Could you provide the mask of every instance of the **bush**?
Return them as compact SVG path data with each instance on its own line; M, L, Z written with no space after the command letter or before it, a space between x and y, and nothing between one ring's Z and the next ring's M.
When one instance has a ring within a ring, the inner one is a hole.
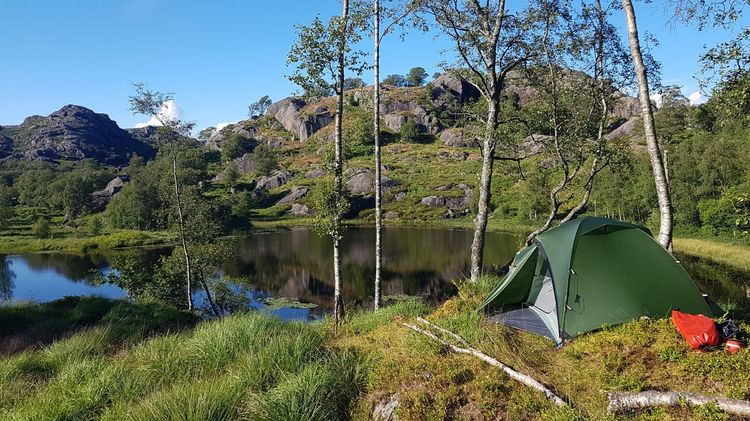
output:
M223 159L227 161L240 157L246 153L252 151L254 146L253 141L233 132L227 139L221 149Z
M49 238L50 234L50 225L46 218L40 218L32 225L32 231L33 235L39 238Z
M276 153L272 148L264 144L257 148L254 155L257 172L262 175L269 175L278 168L278 163Z
M415 143L419 140L420 134L417 128L416 123L410 119L400 127L400 141L408 143Z

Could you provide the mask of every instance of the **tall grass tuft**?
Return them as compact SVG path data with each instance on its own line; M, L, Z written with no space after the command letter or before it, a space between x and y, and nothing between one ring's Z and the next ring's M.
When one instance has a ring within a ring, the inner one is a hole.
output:
M352 404L360 392L364 379L361 360L355 353L345 353L341 355L333 355L322 361L306 366L301 372L287 377L267 394L250 396L243 414L247 419L270 421L294 420L307 421L347 419L351 411Z

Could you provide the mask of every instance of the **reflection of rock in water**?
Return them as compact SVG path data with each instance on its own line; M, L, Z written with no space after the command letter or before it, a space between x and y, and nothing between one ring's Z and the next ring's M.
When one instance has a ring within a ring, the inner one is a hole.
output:
M0 300L9 300L13 298L14 282L15 274L11 268L11 264L10 259L6 256L0 256Z
M330 299L333 295L333 288L320 280L312 276L308 270L299 270L289 275L287 281L274 293L277 295L313 303L323 307L329 307L330 303Z

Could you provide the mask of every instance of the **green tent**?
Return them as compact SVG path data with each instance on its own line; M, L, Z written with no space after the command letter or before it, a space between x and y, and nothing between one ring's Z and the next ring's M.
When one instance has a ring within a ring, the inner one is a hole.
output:
M688 313L714 315L706 299L680 264L655 241L647 229L629 223L603 218L587 217L568 222L539 235L534 242L516 255L509 272L479 308L490 314L490 320L545 336L557 344L603 326L623 323L643 316L658 317L666 316L676 307Z

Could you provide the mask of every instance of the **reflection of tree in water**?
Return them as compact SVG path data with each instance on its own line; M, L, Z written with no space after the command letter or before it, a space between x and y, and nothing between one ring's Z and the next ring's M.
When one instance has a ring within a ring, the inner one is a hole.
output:
M247 284L276 295L294 298L328 307L332 293L333 278L330 239L321 237L306 229L294 229L246 237L238 241L239 258L228 262L222 269L228 276L246 279ZM396 228L386 230L384 237L384 263L383 292L388 295L421 295L431 301L441 300L454 291L452 281L467 271L469 262L469 248L473 233L465 230L427 229ZM373 294L374 260L374 230L367 228L350 228L344 234L342 249L343 294L349 305L368 305ZM516 238L505 234L491 233L488 238L487 257L488 264L505 262L514 256L517 246Z
M750 286L750 273L741 271L720 263L713 262L707 259L682 254L678 253L677 255L682 265L693 279L701 291L708 294L713 299L719 302L746 305L748 301L747 297L746 288Z
M91 280L99 271L102 266L106 266L106 259L99 255L95 254L78 255L57 253L33 253L20 256L31 269L40 270L51 270L63 276L72 281L78 282Z
M15 274L11 268L11 263L10 259L6 256L0 256L0 301L4 300L8 300L12 299L14 287L14 282Z

